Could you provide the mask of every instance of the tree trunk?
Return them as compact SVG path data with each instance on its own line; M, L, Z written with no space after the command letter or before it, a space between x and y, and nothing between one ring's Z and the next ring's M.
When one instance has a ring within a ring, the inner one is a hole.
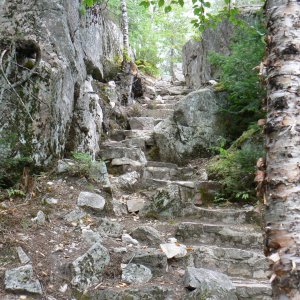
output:
M123 61L124 63L127 62L129 53L129 37L128 20L127 7L126 0L121 0L121 6L122 20L122 24L123 42Z
M266 190L265 198L267 206L266 211L266 246L265 250L270 259L272 273L273 299L300 299L300 174L300 63L300 3L295 0L268 0L266 6L266 12L268 20L268 34L267 38L268 48L267 59L265 63L267 75L266 79L268 95L267 103L268 115L265 129L266 135L267 161Z

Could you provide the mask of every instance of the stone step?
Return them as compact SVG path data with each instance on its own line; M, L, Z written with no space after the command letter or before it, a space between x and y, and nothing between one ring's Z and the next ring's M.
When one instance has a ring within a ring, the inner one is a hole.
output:
M154 119L155 118L149 117L131 117L133 118L129 118L129 120L130 128L133 130L153 130L154 126L156 125Z
M180 180L184 180L189 178L193 175L194 175L195 170L191 168L178 168L175 164L176 168L167 166L161 167L163 166L148 166L147 164L147 167L145 167L143 176L145 180L149 179L151 183L152 179L172 181Z
M174 100L173 103L162 103L152 102L149 104L148 105L148 109L154 110L169 109L175 109L176 103Z
M160 110L152 109L146 109L142 111L142 115L145 117L151 117L159 119L163 119L168 117L172 115L174 111L174 109L158 109Z
M232 281L236 289L236 294L239 300L271 300L272 298L272 290L271 285L268 281L250 280L248 279L246 280L242 278L231 278Z
M101 149L99 153L100 155L103 160L110 160L110 161L117 158L117 159L126 158L139 162L145 165L147 162L144 152L139 148L130 148L111 145L105 146L104 144Z
M153 131L151 130L114 130L110 135L110 139L116 141L122 141L126 139L133 139L137 138L142 139L145 141L146 145L152 145L154 144Z
M213 270L224 273L232 277L238 277L267 280L268 271L268 266L269 266L267 258L262 254L258 252L233 248L227 248L215 246L194 246L192 251L189 251L186 262L190 266L198 268L204 268Z
M155 167L149 166L144 168L143 176L144 180L150 179L151 183L153 179L166 180L173 180L177 179L179 174L179 170L178 169L163 167Z
M259 226L262 224L262 219L261 215L252 208L248 209L238 209L214 208L196 207L195 217L197 216L198 221L212 223L217 222L225 224L231 224L235 225L242 224L255 224Z
M196 222L183 222L176 226L176 236L180 241L185 242L195 242L198 244L208 244L221 246L228 247L235 247L243 249L258 249L262 250L263 241L263 237L262 233L257 230L259 229L249 225L240 225L236 226L223 224L207 224Z
M177 185L185 187L192 189L195 189L197 186L197 182L193 181L185 181L175 180L159 179L149 178L145 178L145 180L144 185L150 187L154 189L161 187L163 187L169 185Z
M165 162L155 161L148 161L147 164L148 167L156 167L169 168L178 169L178 166L176 164L172 163Z

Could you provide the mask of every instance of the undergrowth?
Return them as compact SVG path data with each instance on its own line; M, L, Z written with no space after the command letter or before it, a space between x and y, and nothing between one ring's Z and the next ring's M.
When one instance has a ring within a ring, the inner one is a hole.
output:
M254 181L256 169L256 163L258 159L264 155L264 151L262 141L262 136L259 130L254 128L247 130L229 149L219 148L219 155L212 159L208 166L209 179L217 180L221 183L223 188L216 196L214 202L237 201L242 201L245 203L253 203L257 201L255 189L255 183Z

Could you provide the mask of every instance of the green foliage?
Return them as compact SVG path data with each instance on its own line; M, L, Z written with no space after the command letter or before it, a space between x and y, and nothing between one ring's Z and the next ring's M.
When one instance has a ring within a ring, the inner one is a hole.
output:
M75 161L75 163L70 169L70 174L73 176L84 176L88 177L92 164L92 158L89 154L82 152L72 151L71 153L72 157Z
M252 128L249 131L245 132L237 144L233 144L228 150L220 147L219 156L213 159L210 163L208 167L209 178L211 179L218 180L223 186L222 192L217 195L215 199L216 202L222 202L226 200L252 202L256 201L255 188L255 182L254 182L256 167L256 161L265 154L264 153L261 134L258 129Z
M219 72L220 82L217 88L221 88L228 93L228 101L221 113L228 130L228 134L231 139L235 139L241 135L243 131L247 130L249 124L254 123L260 118L264 117L261 107L262 100L265 96L265 90L258 77L258 70L254 68L259 65L264 55L265 47L263 39L265 29L260 21L255 22L252 26L246 25L238 28L231 42L229 56L217 53L210 53L210 60Z
M18 197L24 197L26 196L24 192L20 190L11 188L9 189L7 189L7 193L9 198Z
M139 59L135 61L136 65L137 65L139 70L145 74L152 75L150 76L155 76L159 75L159 70L157 66L152 63L145 60Z
M19 142L17 134L9 132L1 132L0 141L0 149L2 153L0 161L0 188L9 188L15 185L21 177L24 167L32 166L33 161L31 157L31 147L25 144Z

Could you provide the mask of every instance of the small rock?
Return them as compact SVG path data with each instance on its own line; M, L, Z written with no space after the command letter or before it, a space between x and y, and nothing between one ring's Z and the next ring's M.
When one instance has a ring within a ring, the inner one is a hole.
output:
M152 273L150 269L142 265L129 263L123 270L122 275L122 280L128 283L135 283L139 284L140 283L145 283L151 280L152 276Z
M117 247L112 250L116 253L126 253L127 252L127 248L125 247Z
M182 244L170 243L166 243L164 244L160 244L160 246L163 252L164 252L168 259L173 258L173 257L178 258L186 256L187 253L186 246Z
M101 222L100 225L97 230L98 230L101 235L106 236L106 235L112 237L120 237L123 231L123 226L119 223L115 221L110 220L106 218L104 218L99 222Z
M69 159L65 159L63 160L59 160L57 164L57 173L59 174L64 173L72 169L75 165L74 161L73 161Z
M132 233L131 231L131 236L141 242L143 242L152 247L157 246L159 246L161 242L162 244L162 239L159 232L154 228L150 226L145 225L143 226L137 227Z
M65 293L66 292L68 288L68 284L65 284L59 288L59 290L61 293Z
M123 234L122 237L122 242L127 243L125 244L130 244L137 245L140 243L135 239L134 239L128 234Z
M45 203L49 205L54 205L58 203L58 199L54 198L48 198L44 200Z
M31 219L32 221L33 222L38 224L39 225L43 225L46 221L46 217L44 213L42 212L44 211L38 211L38 212L36 217Z
M87 215L85 212L80 209L76 209L68 213L64 216L64 220L68 222L72 222L77 221L81 219Z
M82 237L85 242L90 246L98 242L102 242L102 240L100 234L89 229L83 229L82 232Z
M22 248L23 247L16 247L16 249L19 259L22 265L23 264L28 264L26 263L30 262L30 259Z
M34 294L42 294L42 289L39 281L38 280L33 278L33 271L32 266L29 264L27 265L16 268L8 270L7 271L6 269L4 282L6 291L7 290L8 291L19 293L17 292L26 292Z
M95 193L87 192L81 192L78 197L77 204L79 207L91 209L97 211L102 211L105 205L105 199L101 196Z
M137 212L143 209L145 205L145 201L142 199L136 198L131 199L127 200L127 208L129 212Z

